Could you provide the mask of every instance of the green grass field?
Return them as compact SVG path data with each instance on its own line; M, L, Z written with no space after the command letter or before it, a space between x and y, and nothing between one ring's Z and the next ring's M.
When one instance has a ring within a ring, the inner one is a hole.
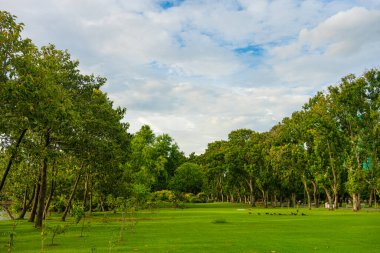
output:
M43 252L156 252L266 252L274 252L278 253L295 252L380 252L380 212L363 210L357 213L344 209L333 211L322 209L309 210L301 208L296 216L290 214L297 209L280 208L270 209L251 209L247 206L234 204L216 204L193 204L184 209L159 209L137 212L133 221L129 220L127 215L124 223L121 213L95 213L90 217L86 217L82 237L81 233L83 222L75 225L71 217L66 223L68 227L65 233L57 236L54 241L54 245L50 245L51 241L51 234L46 235L44 241ZM15 233L12 252L41 252L41 233L26 221L16 221ZM0 221L0 252L8 252L10 235L12 231L14 222L10 221ZM53 215L47 218L46 225L52 227L60 223L59 216ZM123 225L125 229L123 234Z

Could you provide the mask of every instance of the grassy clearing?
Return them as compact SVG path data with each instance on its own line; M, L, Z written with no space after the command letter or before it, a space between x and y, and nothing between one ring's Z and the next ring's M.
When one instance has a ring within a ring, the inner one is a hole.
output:
M191 205L184 209L158 209L151 211L142 211L138 212L135 219L129 219L127 214L124 224L122 214L96 213L86 219L84 223L84 229L82 233L82 222L75 226L73 218L68 219L68 228L64 234L57 235L54 241L54 245L50 245L52 234L48 234L44 242L44 252L194 252L352 252L377 252L380 247L380 211L362 211L354 214L351 210L342 209L335 211L330 211L323 209L300 209L297 215L290 215L296 213L296 209L281 208L271 209L251 209L247 206L215 203ZM39 252L41 247L41 233L26 221L16 221L17 225L15 231L13 252ZM0 221L0 252L7 252L10 235L13 222L9 221ZM58 216L52 215L46 223L49 227L61 223Z

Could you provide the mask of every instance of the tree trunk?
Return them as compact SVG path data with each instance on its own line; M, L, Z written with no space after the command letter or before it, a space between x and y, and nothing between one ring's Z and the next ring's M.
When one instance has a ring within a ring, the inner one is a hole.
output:
M335 193L334 191L334 209L338 209L338 201L339 197L338 193Z
M83 202L83 207L85 212L87 208L86 204L87 206L87 199L88 191L89 179L89 175L90 174L86 173L84 182L84 187Z
M368 205L369 208L372 208L373 197L374 191L372 188L370 191L370 193Z
M307 199L308 209L311 210L311 196L310 191L307 185L307 181L305 175L302 175L302 180L304 187L307 197Z
M103 200L102 194L99 198L100 206L102 212L106 211L105 210Z
M40 191L39 199L39 203L37 211L37 217L35 225L36 228L42 228L42 226L44 215L45 202L47 181L47 173L48 159L46 154L43 161L43 165L41 170ZM50 129L46 132L45 139L45 149L47 152L47 149L50 143Z
M250 202L252 207L255 207L256 206L254 194L253 187L253 179L251 178L248 179L250 180L246 180L248 184L250 192Z
M1 206L3 207L3 209L7 214L10 218L12 220L14 220L14 218L12 214L8 208L8 206L6 205Z
M93 191L94 183L93 181L95 180L91 179L90 183L89 196L90 203L89 204L89 213L91 214L93 210L92 207L93 209Z
M329 210L332 210L333 208L332 197L326 186L323 185L323 187L325 191L326 195L328 199L328 206Z
M45 158L43 162L43 166L40 173L41 173L40 187L40 191L38 200L38 204L36 216L36 220L35 227L38 228L42 228L43 218L45 203L46 190L47 170L47 158Z
M26 205L23 206L23 208L20 213L17 219L24 219L25 215L27 211L30 207L33 201L33 198L35 194L36 190L37 186L38 188L37 183L33 188L33 193L32 191L31 197Z
M292 206L295 207L296 207L296 195L293 191L292 196Z
M374 201L375 207L377 210L378 206L377 199L376 192L375 190L374 195Z
M49 195L47 201L47 202L44 209L44 220L46 217L47 213L49 209L50 204L54 193L55 187L55 181L52 177L51 184L51 186Z
M30 222L34 222L36 214L38 203L39 196L40 192L40 185L39 180L40 182L41 175L39 175L39 178L37 184L36 182L35 190L36 188L35 193L33 199L33 204L29 219L27 220Z
M310 211L311 209L311 198L310 191L306 191L307 196L308 208Z
M63 214L61 218L62 221L65 221L67 215L70 209L72 200L76 191L76 189L80 179L80 174L78 174L78 175L75 182L73 189L68 201L67 205Z
M89 209L89 213L91 214L93 210L92 211L93 203L93 193L91 188L90 195L90 201L89 206L90 204Z
M271 202L272 206L273 207L277 207L277 198L276 194L273 194L272 197L272 204Z
M358 197L357 193L353 193L352 196L353 200L352 207L354 212L357 212L359 210L358 207Z
M238 200L240 204L242 201L241 195L239 190L237 193L238 197Z
M312 179L313 189L313 193L314 207L317 208L319 207L319 201L317 195L317 185L315 181L313 180Z
M337 185L334 184L333 187L334 200L334 204L333 208L336 209L338 209L338 200L339 196L338 194Z
M21 133L17 141L15 148L12 153L10 158L9 159L8 163L3 175L2 179L0 183L0 193L4 187L5 181L10 170L13 162L16 157L18 150L19 147L27 131L27 129L24 129Z
M27 204L29 196L28 196L29 194L28 190L28 186L25 187L25 188L23 200L22 207L23 210L26 209Z

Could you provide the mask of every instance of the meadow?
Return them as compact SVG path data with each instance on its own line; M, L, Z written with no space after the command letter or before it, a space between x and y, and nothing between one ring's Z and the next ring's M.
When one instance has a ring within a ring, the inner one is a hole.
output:
M271 209L251 208L247 205L214 203L210 204L190 204L182 209L169 208L146 210L130 213L95 213L76 224L72 216L65 223L59 222L59 214L52 214L46 218L46 227L52 228L65 224L65 233L56 235L52 244L52 232L48 228L42 233L25 220L19 221L0 221L0 252L153 252L158 253L163 252L267 252L271 253L304 252L380 252L380 212L376 210L365 210L355 213L348 209L339 209L332 212L322 208L309 210L305 208L296 209L290 208L275 208ZM14 240L10 240L12 234Z

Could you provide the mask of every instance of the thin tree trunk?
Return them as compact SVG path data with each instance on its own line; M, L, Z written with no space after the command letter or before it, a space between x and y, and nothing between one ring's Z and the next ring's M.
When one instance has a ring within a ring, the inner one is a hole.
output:
M296 207L296 194L293 192L291 196L292 196L292 207Z
M91 189L90 194L90 200L89 213L91 214L92 213L93 199L93 193Z
M371 208L372 208L373 197L374 191L375 190L371 189L370 192L369 200L368 207Z
M99 198L100 206L103 213L105 211L104 206L102 194Z
M48 160L47 155L45 155L41 172L40 190L39 203L37 211L37 217L35 225L36 228L42 228L42 226L44 215L45 202L47 181L47 172ZM46 132L45 139L45 149L47 150L48 147L50 143L50 129Z
M314 203L314 207L317 208L319 207L319 201L317 195L317 185L315 181L313 180L312 179L313 189L313 195Z
M63 214L61 218L62 221L65 221L67 215L70 209L72 200L76 191L76 189L80 179L80 174L78 174L78 175L75 182L73 189L68 201L67 205Z
M307 197L307 199L308 209L311 210L311 196L310 191L307 185L307 181L305 175L302 175L302 180L304 187Z
M41 175L39 175L39 178L37 184L36 182L35 190L36 188L35 193L33 199L33 204L29 219L27 220L30 222L34 222L36 214L38 203L39 196L40 192L40 185L39 180L40 182Z
M46 219L46 216L50 206L51 200L52 200L55 188L55 182L54 178L52 178L51 183L50 192L48 197L47 202L44 209L44 219Z
M90 215L92 213L93 203L93 188L94 186L93 181L94 181L91 177L90 184L89 196L90 200L89 207L89 211Z
M12 220L14 220L14 218L12 214L8 208L8 206L4 204L2 207L3 209L7 214L10 218Z
M8 174L11 168L13 162L16 157L18 150L19 147L27 131L27 129L24 129L21 133L17 141L15 148L12 153L10 158L9 159L8 163L3 175L2 179L0 183L0 192L1 192L3 188Z
M239 190L237 193L238 197L238 200L240 204L242 201L241 195Z
M277 207L277 197L275 193L272 195L272 204L271 202L272 207Z
M325 191L326 195L328 199L328 206L329 210L332 210L333 209L332 198L331 194L330 193L326 187L326 186L323 185L323 187Z
M83 206L85 212L86 210L87 201L88 189L89 179L89 175L90 174L86 173L84 183L84 187L83 202Z
M28 188L28 186L25 187L25 188L22 207L23 210L26 209L27 204L29 195Z
M376 192L375 190L374 195L374 201L375 207L377 210L378 206L377 199Z
M33 198L35 194L36 188L38 187L37 183L33 188L33 193L32 191L31 197L26 205L23 206L23 208L20 213L17 219L24 219L25 215L27 211L30 207L33 201Z
M230 199L231 203L234 203L234 197L232 193L230 193Z
M338 209L338 201L339 197L338 193L336 189L334 189L334 209Z
M253 179L251 178L248 179L250 180L246 180L248 184L250 192L250 202L252 207L255 207L256 206L254 193L253 188Z

